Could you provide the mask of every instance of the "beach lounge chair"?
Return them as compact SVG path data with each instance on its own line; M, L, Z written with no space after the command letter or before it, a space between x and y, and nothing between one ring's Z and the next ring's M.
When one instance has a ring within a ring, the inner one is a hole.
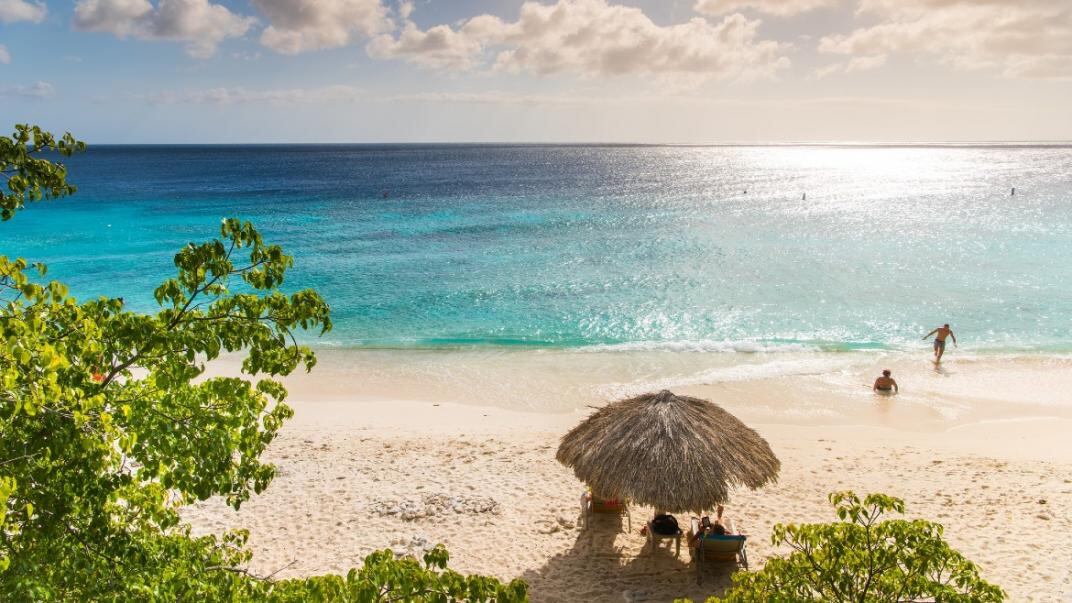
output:
M646 534L650 548L649 553L653 555L659 541L671 539L675 540L675 556L680 558L680 546L683 535L682 531L678 529L677 534L662 534L655 532L652 520L648 520Z
M607 514L612 514L620 516L624 515L627 520L627 530L631 532L631 517L629 509L629 502L625 499L615 499L603 498L593 494L590 490L581 495L581 512L583 519L584 529L588 528L590 515L594 513Z
M722 563L732 563L748 570L748 562L745 547L747 539L746 535L734 533L722 535L708 534L694 542L692 537L700 531L700 522L699 518L692 517L689 536L691 557L696 564L697 582L700 582L704 565L711 562ZM728 522L730 532L736 532L731 522Z

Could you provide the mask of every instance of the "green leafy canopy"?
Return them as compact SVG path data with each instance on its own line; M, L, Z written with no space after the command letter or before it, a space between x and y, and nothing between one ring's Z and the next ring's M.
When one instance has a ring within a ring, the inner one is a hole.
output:
M976 566L944 541L942 525L924 520L880 519L889 512L904 513L904 501L882 494L870 494L862 500L851 491L832 493L829 498L840 521L826 524L776 525L771 536L773 544L787 546L793 551L787 556L768 560L761 571L735 573L733 588L721 599L711 597L707 603L812 602L859 603L891 603L921 601L941 603L988 603L1003 601L1005 596L1000 588L983 580Z
M76 188L66 182L66 167L53 162L39 156L51 150L65 157L85 149L86 145L67 133L58 139L48 132L38 127L20 124L16 126L12 137L0 137L0 174L6 181L6 190L0 187L0 219L6 221L12 218L18 210L22 209L26 201L36 201L61 197L74 193Z
M75 600L338 601L430 600L520 601L525 599L525 585L446 571L447 552L437 547L422 560L397 560L387 551L373 554L348 575L277 581L256 578L243 569L250 559L244 531L195 538L179 519L181 506L220 495L236 508L269 485L275 469L259 459L292 412L279 377L316 365L313 351L296 340L296 331L324 332L332 328L328 304L313 290L285 293L279 289L294 261L279 246L266 243L252 224L225 218L215 240L183 247L175 257L176 275L154 290L159 309L151 315L130 311L119 297L78 302L61 282L42 282L47 267L0 255L0 545L0 600L21 601ZM34 126L18 125L12 137L0 137L0 170L7 183L0 196L3 220L9 220L29 202L72 194L65 166L49 161L48 153L67 156L86 147L69 134L58 139ZM225 352L242 354L243 377L204 377L204 364Z

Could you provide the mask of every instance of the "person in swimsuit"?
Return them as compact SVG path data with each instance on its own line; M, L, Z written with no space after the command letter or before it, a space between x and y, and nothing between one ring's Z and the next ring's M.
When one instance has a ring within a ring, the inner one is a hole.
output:
M724 520L723 515L724 509L723 505L718 505L716 518L713 523L708 516L702 516L698 531L690 536L688 545L692 546L705 536L710 534L717 535L736 535L732 520Z
M924 341L935 334L934 346L935 364L940 363L945 350L946 339L951 338L955 346L957 346L956 338L951 329L948 322L941 327L936 328L922 338Z
M876 379L873 385L873 390L875 393L887 395L898 393L898 384L891 376L891 371L887 369L882 371L882 375Z

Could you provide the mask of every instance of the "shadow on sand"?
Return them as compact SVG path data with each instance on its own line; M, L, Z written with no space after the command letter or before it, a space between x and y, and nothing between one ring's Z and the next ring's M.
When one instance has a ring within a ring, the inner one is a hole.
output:
M578 531L575 542L569 550L553 557L541 568L523 573L522 578L530 585L530 595L533 603L584 602L669 602L678 597L688 597L699 603L711 595L722 595L730 585L735 568L727 564L705 564L701 584L697 584L696 568L690 561L687 543L683 538L680 559L674 556L673 541L662 541L653 554L644 544L646 540L637 533L625 534L620 516L594 516L588 529Z

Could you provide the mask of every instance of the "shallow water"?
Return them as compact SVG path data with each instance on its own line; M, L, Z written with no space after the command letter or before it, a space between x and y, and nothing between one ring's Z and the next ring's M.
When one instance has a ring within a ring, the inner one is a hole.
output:
M212 237L224 215L250 219L297 259L290 287L316 287L332 305L336 328L319 343L341 347L450 348L461 346L587 348L594 350L783 351L911 348L930 327L951 321L965 350L1067 352L1072 345L1072 149L1060 147L747 147L399 146L97 147L70 162L70 179L81 188L74 198L33 207L0 227L0 252L50 263L50 277L68 281L77 295L122 294L135 308L150 309L152 288L172 272L171 256L184 243Z

